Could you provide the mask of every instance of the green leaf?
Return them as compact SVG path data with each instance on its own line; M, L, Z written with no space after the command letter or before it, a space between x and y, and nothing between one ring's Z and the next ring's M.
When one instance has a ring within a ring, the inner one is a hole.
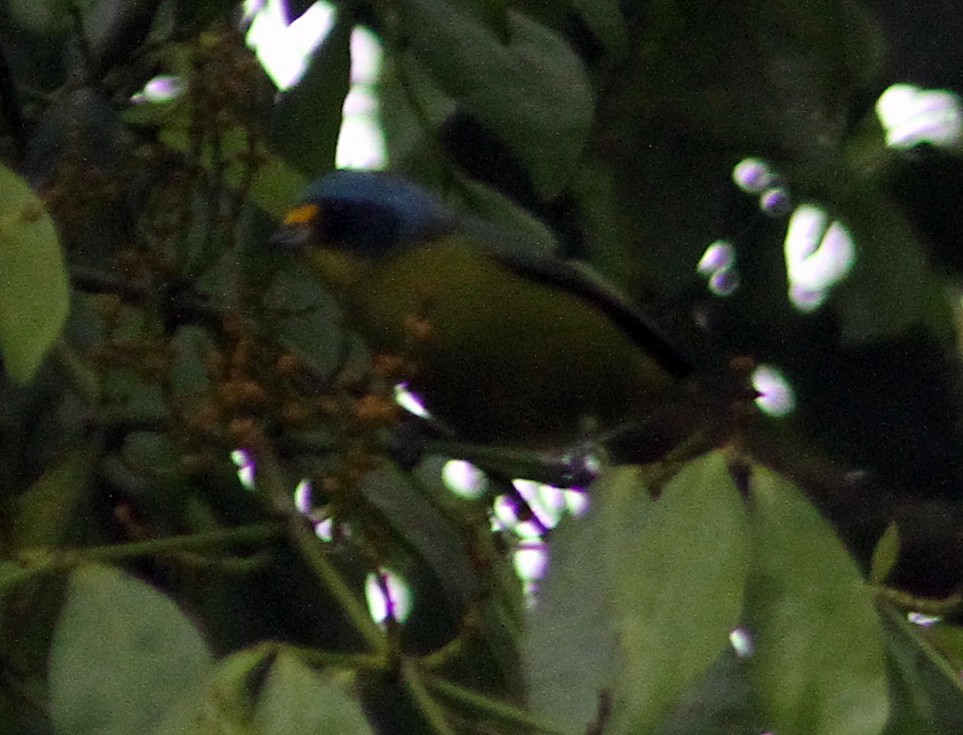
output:
M280 219L301 194L308 182L305 177L291 167L278 156L268 151L262 151L262 163L251 183L250 194L251 201L268 213Z
M31 380L46 353L60 334L67 316L69 304L69 287L58 237L51 218L36 195L20 177L5 167L0 166L0 273L4 274L0 282L0 346L6 371L15 382L23 384Z
M878 735L885 724L889 705L880 624L870 596L856 565L828 525L792 483L764 468L755 468L752 481L751 521L753 544L753 561L747 595L746 623L755 639L755 653L750 662L754 688L767 718L766 726L782 735Z
M409 54L402 57L386 56L383 71L378 83L377 95L381 102L380 117L385 138L387 156L392 168L405 172L423 183L435 179L441 180L449 166L440 162L438 144L434 134L457 109L456 102L442 90L430 70L415 56Z
M550 567L529 620L524 657L532 707L541 714L574 733L582 731L598 716L601 692L614 691L618 697L620 732L646 732L662 720L726 647L729 633L738 623L748 562L749 538L743 505L721 454L713 454L689 464L666 488L660 500L652 501L639 468L625 467L611 471L592 490L592 509L585 518L566 521L552 535Z
M922 627L921 633L924 638L930 642L948 664L956 671L963 669L963 627L943 622L932 625Z
M284 94L273 109L272 136L275 149L295 168L310 178L334 167L336 147L341 126L343 103L348 92L351 61L349 45L353 25L339 18L321 45L311 57L299 83Z
M685 692L695 684L728 645L729 635L739 622L749 561L749 533L742 499L731 478L724 455L714 452L689 464L665 487L662 497L656 502L644 530L638 538L607 551L618 558L622 581L616 590L620 644L624 660L617 692L614 732L649 732L678 705Z
M370 735L372 731L356 700L347 693L343 687L330 677L321 676L292 655L283 652L277 657L262 691L253 720L254 731L262 735L300 735L304 733L338 733L342 735Z
M890 716L885 731L886 735L955 735L963 730L963 690L957 670L947 662L927 640L923 629L908 622L904 613L884 604L880 609L886 635L886 651L890 674L891 700Z
M730 735L734 733L753 735L765 732L748 679L745 661L730 647L710 666L705 675L687 691L679 706L670 718L660 724L654 735Z
M266 645L241 651L219 662L215 670L206 676L203 682L184 693L168 711L160 724L151 731L151 735L218 735L251 733L250 722L256 703L259 680L271 658L272 649Z
M85 496L99 447L85 447L70 452L55 466L45 472L26 492L17 498L14 526L17 547L21 549L32 547L56 547L61 544L71 523L75 520L77 507Z
M876 545L873 552L869 577L872 582L878 584L883 583L894 567L898 559L901 544L898 526L895 522L891 522L886 529Z
M148 585L112 567L89 565L80 567L71 576L65 604L54 633L50 662L50 709L56 732L66 735L141 735L157 722L172 703L200 682L210 664L210 655L199 632L171 600Z
M536 604L528 617L523 656L531 707L546 718L574 732L583 732L598 716L600 692L613 689L618 675L618 649L616 591L624 571L619 548L641 535L654 506L638 467L621 467L608 472L592 489L592 509L585 518L567 518L553 531L550 548L551 560L546 577L540 584Z
M310 733L337 733L347 735L368 735L372 732L357 702L346 690L350 680L341 681L334 676L318 674L289 652L276 653L274 646L264 645L237 653L222 661L204 681L181 698L151 735L303 735Z
M509 41L505 41L470 13L450 3L438 3L425 0L403 0L399 5L409 47L436 79L440 88L499 135L527 165L536 188L546 200L557 194L575 172L591 125L594 107L590 83L580 60L564 40L549 29L512 10L507 13Z

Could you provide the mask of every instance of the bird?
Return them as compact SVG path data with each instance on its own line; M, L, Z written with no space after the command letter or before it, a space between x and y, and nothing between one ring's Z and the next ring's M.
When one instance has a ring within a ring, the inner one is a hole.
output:
M342 307L346 322L374 352L403 356L411 368L407 383L430 414L458 439L476 444L560 450L586 439L587 433L608 431L637 422L649 422L683 393L694 372L693 362L608 283L581 262L568 261L520 244L518 236L489 223L455 213L436 194L394 173L336 169L313 181L270 239L270 246L298 253Z

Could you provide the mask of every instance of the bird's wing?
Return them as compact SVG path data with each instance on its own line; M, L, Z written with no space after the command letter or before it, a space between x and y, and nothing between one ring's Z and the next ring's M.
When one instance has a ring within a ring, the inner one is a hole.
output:
M690 359L679 350L644 316L621 295L616 288L608 283L587 264L510 251L499 248L488 249L499 263L526 278L556 288L560 287L592 304L602 312L648 354L652 355L667 372L679 378L687 377L695 371Z

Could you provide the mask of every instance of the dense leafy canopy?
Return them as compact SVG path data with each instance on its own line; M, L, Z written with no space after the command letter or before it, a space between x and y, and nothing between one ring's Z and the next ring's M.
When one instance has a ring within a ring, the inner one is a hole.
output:
M958 733L963 727L961 588L963 581L963 384L958 346L961 144L892 147L872 104L895 81L963 89L956 60L892 3L668 0L335 1L336 22L297 86L279 95L246 45L235 1L0 0L0 554L0 732L29 734L398 733L776 733L780 735ZM565 257L583 259L654 320L699 366L697 410L685 399L655 417L656 429L700 418L691 438L655 447L623 439L543 453L426 438L402 421L391 388L412 369L403 355L373 355L344 322L331 294L264 243L307 180L333 167L350 79L352 30L369 29L385 50L378 91L389 162L463 213ZM829 290L802 304L791 267L829 248L829 231L848 233L852 249ZM760 364L778 367L795 393L795 412L767 418L734 389ZM473 496L452 493L440 479L448 457L472 459L489 477ZM810 250L783 247L797 204L823 215ZM515 563L547 546L551 564L536 585L522 586ZM507 479L522 476L580 489L524 494ZM140 93L160 77L180 92L160 102ZM561 508L582 492L590 499L581 518ZM733 175L743 161L757 163L755 184ZM376 623L367 601L388 594L385 615ZM909 610L938 616L925 627L907 620ZM287 17L298 18L310 4L288 0Z

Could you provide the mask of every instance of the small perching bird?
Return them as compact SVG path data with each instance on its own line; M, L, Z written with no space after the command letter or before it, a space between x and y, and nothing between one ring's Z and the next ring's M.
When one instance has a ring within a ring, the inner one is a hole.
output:
M374 351L403 355L413 367L408 385L421 397L430 413L467 442L559 449L581 439L588 424L604 430L651 420L664 405L677 402L693 369L689 361L611 287L586 268L568 261L520 249L511 234L500 239L498 227L459 217L425 189L391 174L336 170L315 181L285 219L271 243L301 252L344 309L349 323Z

